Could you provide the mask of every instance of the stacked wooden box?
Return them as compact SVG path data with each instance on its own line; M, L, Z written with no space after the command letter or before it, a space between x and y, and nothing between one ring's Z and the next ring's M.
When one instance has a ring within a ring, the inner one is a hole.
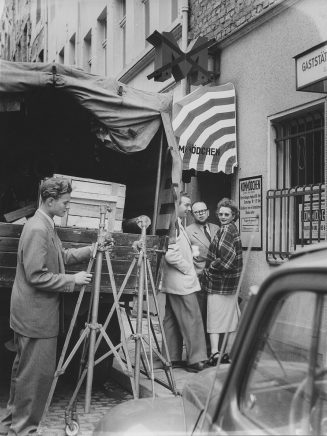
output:
M0 223L0 296L1 294L1 288L11 288L14 280L17 263L17 249L20 236L23 229L23 225L4 223ZM111 258L114 275L117 288L119 289L124 280L135 255L133 248L134 242L139 240L140 235L134 234L116 232L112 234L115 243ZM58 228L58 234L65 248L86 246L97 241L97 229L68 228ZM147 235L148 258L152 268L153 275L155 278L157 267L157 255L155 250L163 248L164 238L157 236ZM112 292L107 264L104 258L102 271L101 292L111 294ZM124 295L130 295L137 294L137 282L136 275L137 271L135 266L126 285ZM66 271L69 274L73 274L79 271L86 270L87 266L87 263L67 266ZM87 287L87 291L91 290L93 284ZM80 291L77 286L76 291Z
M122 223L126 191L126 186L121 184L104 181L55 174L54 176L60 178L65 178L70 180L72 187L71 200L68 212L63 218L55 217L55 225L63 227L74 227L95 229L99 227L100 219L100 205L105 204L109 206L111 210L107 215L107 222L106 220L107 229L111 232L122 232Z

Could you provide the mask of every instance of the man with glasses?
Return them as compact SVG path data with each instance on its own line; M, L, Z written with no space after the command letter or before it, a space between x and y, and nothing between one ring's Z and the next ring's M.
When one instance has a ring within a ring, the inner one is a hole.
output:
M194 266L198 277L201 275L206 263L210 244L219 228L218 225L208 222L209 212L206 203L202 201L197 201L192 204L191 210L195 222L186 227L186 231L193 248L195 246L199 248L197 250L193 250L194 254L193 259ZM207 297L207 293L201 290L197 294L204 325L206 331L206 319Z

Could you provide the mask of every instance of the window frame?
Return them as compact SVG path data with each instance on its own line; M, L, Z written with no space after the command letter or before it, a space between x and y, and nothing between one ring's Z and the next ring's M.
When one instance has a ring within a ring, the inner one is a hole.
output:
M268 118L268 141L269 147L267 167L268 167L268 183L266 197L266 261L271 264L279 264L285 262L298 247L313 243L324 239L322 231L318 230L321 234L314 237L304 238L296 237L297 224L300 207L296 210L289 209L290 205L290 198L297 203L304 200L299 197L308 195L305 190L318 190L320 193L320 201L322 206L327 194L322 191L324 180L306 185L291 187L291 165L289 157L289 146L286 134L286 149L283 157L282 153L278 153L278 142L281 141L277 136L277 131L276 126L284 124L296 118L303 118L315 112L321 112L320 118L322 122L322 126L314 131L321 130L321 144L322 152L326 155L326 124L324 121L326 118L326 99L318 99L310 103L281 113ZM310 223L310 235L315 234L311 232L315 227L326 226L326 213L322 212L321 222L314 224ZM325 177L326 169L324 165L326 160L325 155L321 160L321 177ZM271 209L274 201L279 205L279 215L277 218ZM303 136L303 134L299 134L298 137ZM326 201L324 208L326 211ZM299 238L300 243L296 242Z

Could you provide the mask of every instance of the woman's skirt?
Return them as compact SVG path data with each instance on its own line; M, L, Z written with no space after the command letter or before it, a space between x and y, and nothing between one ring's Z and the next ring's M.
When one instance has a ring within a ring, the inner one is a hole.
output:
M221 333L232 332L237 329L238 323L240 316L240 311L237 301L235 304L235 295L208 294L207 303L207 333ZM232 315L232 321L229 327L228 325Z

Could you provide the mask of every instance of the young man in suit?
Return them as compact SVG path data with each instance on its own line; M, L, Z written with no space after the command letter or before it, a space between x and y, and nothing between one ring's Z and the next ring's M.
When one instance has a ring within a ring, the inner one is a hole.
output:
M202 201L197 201L192 204L191 209L194 220L194 223L186 227L186 231L192 245L198 247L197 253L193 258L194 267L199 278L201 275L206 263L210 244L219 228L218 225L208 222L209 212L206 203ZM207 296L207 294L202 289L197 295L202 316L205 330L206 331ZM207 336L207 347L209 344L209 339Z
M189 197L186 193L181 193L177 221L178 230L176 239L176 243L170 244L165 255L165 264L163 274L163 278L162 291L166 293L166 309L163 323L166 337L168 350L173 366L177 366L181 364L183 347L183 341L185 342L187 355L187 365L186 369L191 372L195 372L200 371L206 367L207 356L204 329L200 310L196 295L200 290L200 284L193 263L191 243L182 224L182 219L186 217L191 208L191 201Z
M41 196L41 205L32 218L28 220L23 229L19 242L16 275L12 291L11 302L10 325L14 332L14 339L17 351L13 366L11 380L10 395L5 416L0 421L0 434L17 435L22 436L35 434L44 410L45 405L55 371L57 339L59 326L59 297L61 292L73 292L75 286L88 285L91 281L92 275L84 271L71 275L65 274L64 264L78 263L89 259L92 254L92 246L75 249L64 249L56 233L53 220L54 216L63 217L69 204L72 189L68 180L59 178L51 178L43 181L40 192Z

